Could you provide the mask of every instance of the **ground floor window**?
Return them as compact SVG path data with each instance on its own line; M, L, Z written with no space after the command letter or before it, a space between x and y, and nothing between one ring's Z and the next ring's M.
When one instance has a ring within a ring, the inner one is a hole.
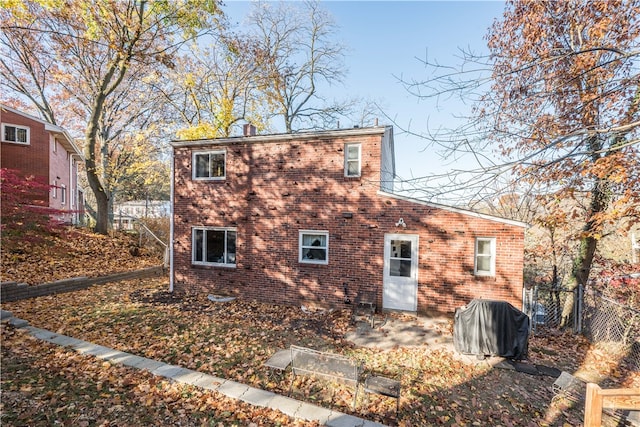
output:
M299 232L299 262L303 263L320 264L328 264L328 249L329 233L326 231L317 231L303 230Z
M233 228L194 227L192 230L192 264L230 266L235 267L236 263L236 245L237 231Z
M496 241L496 238L477 237L475 244L475 253L474 274L482 276L495 276Z

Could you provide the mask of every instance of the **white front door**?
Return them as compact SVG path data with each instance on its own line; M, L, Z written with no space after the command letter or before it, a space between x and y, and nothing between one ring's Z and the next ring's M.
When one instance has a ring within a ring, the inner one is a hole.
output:
M418 267L418 235L396 234L386 234L384 244L383 302L383 308L388 309L407 311L417 311L417 303Z

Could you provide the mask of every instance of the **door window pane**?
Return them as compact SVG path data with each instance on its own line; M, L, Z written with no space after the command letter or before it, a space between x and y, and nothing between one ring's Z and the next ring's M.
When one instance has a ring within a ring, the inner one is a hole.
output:
M391 240L391 258L411 258L411 241L403 240Z
M391 240L390 243L391 247L390 260L390 269L389 274L390 276L411 277L412 253L412 242L408 240Z
M399 277L411 277L411 260L390 259L390 270L389 275Z

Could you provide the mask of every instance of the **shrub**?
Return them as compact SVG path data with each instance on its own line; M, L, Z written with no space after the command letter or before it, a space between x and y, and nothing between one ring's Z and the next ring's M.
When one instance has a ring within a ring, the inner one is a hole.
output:
M2 168L0 172L1 197L0 220L0 226L3 236L21 236L46 232L52 232L60 226L60 221L55 219L55 215L59 215L62 211L48 207L48 195L51 187L43 177L21 176L18 171Z

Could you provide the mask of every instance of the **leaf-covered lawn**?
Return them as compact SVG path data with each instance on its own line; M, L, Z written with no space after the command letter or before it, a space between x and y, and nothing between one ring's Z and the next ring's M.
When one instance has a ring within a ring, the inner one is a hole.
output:
M299 377L292 387L296 398L393 425L500 425L504 426L577 425L582 423L582 405L553 397L553 378L489 368L485 364L465 365L444 351L435 352L422 348L398 348L388 351L356 347L342 337L352 327L349 311L309 314L296 307L283 307L242 300L225 303L210 302L205 295L177 295L169 293L167 279L148 279L97 286L83 291L3 304L3 308L37 326L70 336L284 394L288 393L290 376L271 373L262 364L278 350L295 344L352 356L365 361L368 370L402 380L401 410L396 417L394 400L377 396L361 399L355 412L351 408L353 388ZM112 365L31 338L24 333L3 327L2 346L2 425L252 425L289 425L297 423L279 412L256 408L210 392L168 383L145 372ZM136 239L124 234L107 237L72 229L39 242L2 240L2 279L36 284L80 275L93 276L159 264L160 259L153 256L132 256L130 249L135 247ZM640 387L640 378L608 351L571 334L550 333L530 337L529 362L558 368L596 380L605 386Z
M270 373L262 364L277 350L296 344L356 357L365 361L367 369L402 380L401 410L396 417L394 399L370 395L368 401L360 400L355 412L351 409L352 389L346 386L305 379L295 379L294 397L369 419L395 425L488 425L501 426L576 425L582 422L582 408L569 401L553 398L553 378L497 369L489 369L486 364L463 364L448 353L428 351L424 348L398 348L386 351L356 347L342 338L352 325L347 311L308 314L295 307L277 306L242 300L225 303L213 303L204 295L177 295L168 293L167 279L148 279L98 286L78 292L4 304L3 308L39 327L120 350L211 374L283 394L288 392L290 376ZM99 420L121 425L123 420L139 420L131 424L179 424L184 425L249 423L260 413L258 425L290 424L292 420L228 399L221 399L202 391L169 384L140 371L113 366L26 338L20 333L4 330L3 335L2 390L3 424L25 425L21 420L39 416L31 410L30 400L55 408L32 425L51 425L53 421L70 422L69 412L84 420L80 407L92 413L87 425L100 425ZM596 374L613 384L639 387L638 372L630 372L614 358L579 338L566 333L530 338L530 362L572 371L582 370ZM62 396L55 392L58 383L65 383L70 394ZM114 409L113 399L120 399L123 415ZM154 392L167 406L158 409Z
M100 426L213 426L246 425L250 422L256 426L293 425L306 425L277 411L260 408L236 401L214 392L170 382L147 372L103 362L93 357L78 354L55 345L39 341L23 331L2 326L2 407L1 424L5 426L41 426L64 425L77 427Z
M155 248L138 247L139 239L132 234L117 232L112 236L96 234L84 229L68 227L58 229L52 234L31 235L27 238L23 237L2 235L0 257L2 265L0 272L0 281L15 281L32 285L80 276L95 277L162 264L162 253Z

